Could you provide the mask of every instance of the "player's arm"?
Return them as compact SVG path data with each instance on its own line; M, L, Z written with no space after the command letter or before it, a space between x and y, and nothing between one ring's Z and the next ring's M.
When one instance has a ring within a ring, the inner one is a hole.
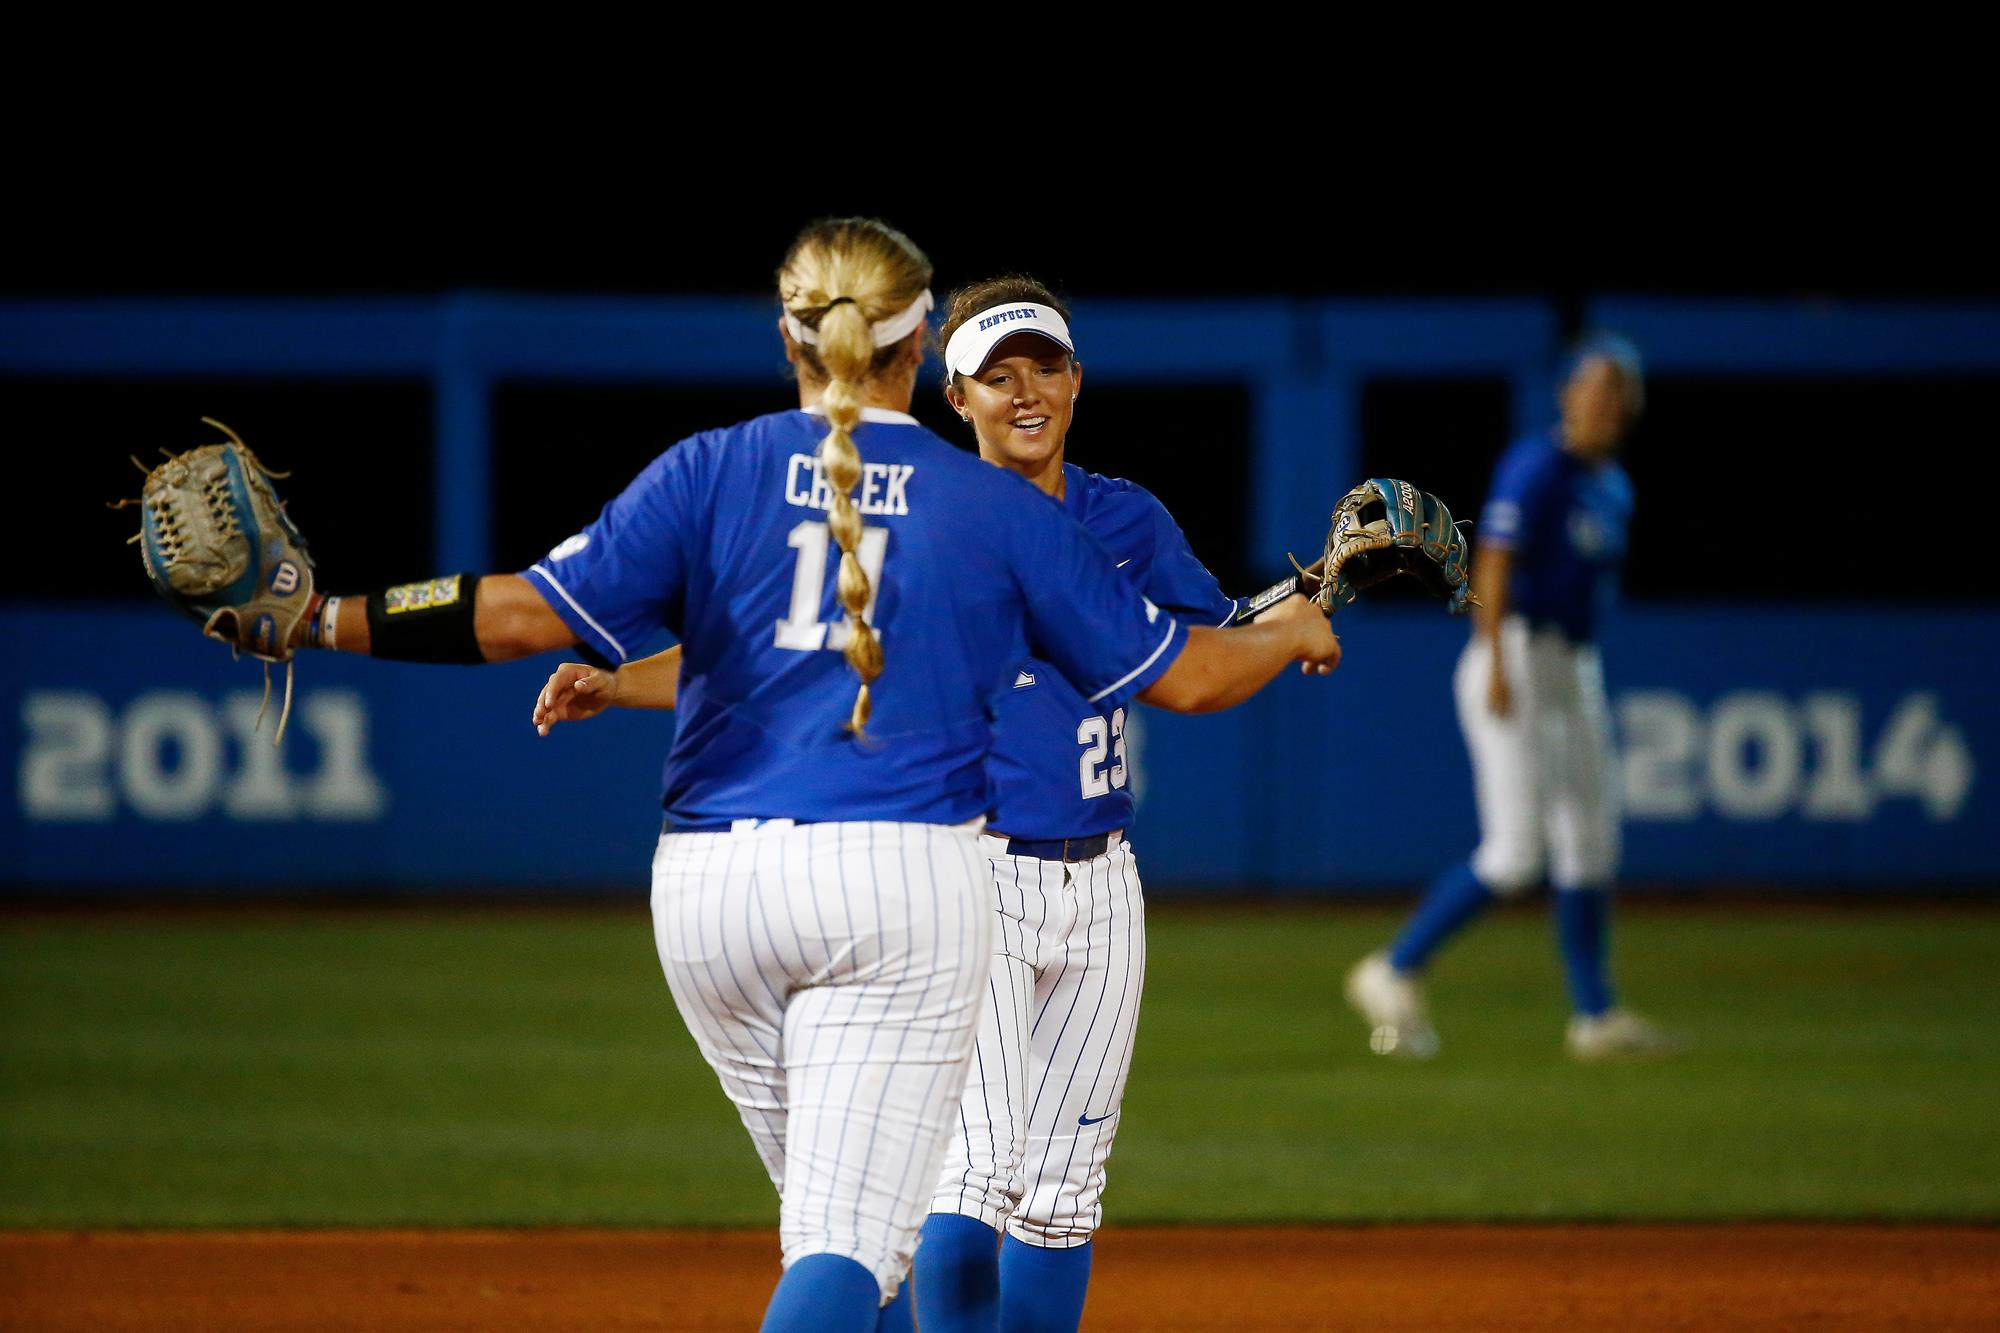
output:
M1290 662L1299 661L1304 675L1328 674L1338 665L1342 651L1326 617L1306 598L1291 595L1265 611L1256 622L1226 629L1188 627L1186 645L1167 671L1137 696L1145 703L1177 713L1205 713L1229 708L1248 699L1278 675Z
M1297 573L1251 596L1238 599L1235 614L1228 623L1232 625L1245 625L1266 616L1289 600L1310 598L1319 591L1324 557L1309 566L1301 567Z
M1010 540L1004 548L1023 595L1029 649L1061 671L1092 703L1122 694L1177 713L1202 713L1226 708L1249 697L1295 660L1310 674L1326 674L1339 662L1340 648L1325 618L1314 609L1309 617L1291 612L1263 624L1229 630L1187 625L1164 613L1117 570L1104 548L1087 532L1054 506L1028 504L1002 531Z
M677 447L654 459L589 526L522 573L455 575L353 597L330 598L307 617L304 645L398 660L466 664L505 661L578 644L592 660L608 664L628 661L629 648L664 623L682 579L686 528L702 510L695 493L703 483L693 475L703 464L698 450Z
M1487 710L1497 718L1509 717L1513 706L1501 629L1511 609L1510 585L1520 551L1554 520L1551 499L1551 454L1540 450L1523 452L1518 448L1505 455L1496 468L1478 530L1481 539L1475 542L1469 582L1476 599L1474 633L1485 643L1491 666L1486 699Z
M1190 624L1214 626L1241 626L1266 615L1287 601L1302 602L1318 590L1323 557L1291 577L1249 598L1232 598L1223 592L1218 580L1195 553L1185 533L1157 498L1134 486L1150 502L1154 526L1154 555L1145 565L1144 586L1148 599Z
M538 696L531 719L540 734L546 736L554 724L591 718L608 707L671 709L676 705L682 652L680 644L651 656L624 664L614 672L580 663L564 663L553 673Z
M1504 666L1501 626L1510 609L1509 586L1515 556L1511 546L1488 542L1475 550L1470 579L1474 595L1474 632L1483 639L1490 654L1491 670L1487 695L1487 708L1496 717L1507 717L1512 711L1511 692Z
M358 595L327 597L301 623L302 645L397 660L465 664L505 661L575 645L577 636L530 581L517 574L476 575L470 573Z

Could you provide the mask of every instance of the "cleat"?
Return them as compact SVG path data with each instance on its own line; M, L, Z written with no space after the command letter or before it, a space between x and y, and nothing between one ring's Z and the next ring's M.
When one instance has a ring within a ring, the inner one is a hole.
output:
M1394 969L1385 953L1378 952L1365 957L1348 972L1345 985L1345 998L1370 1026L1370 1048L1375 1054L1413 1060L1427 1059L1436 1054L1439 1044L1437 1035L1430 1023L1420 982Z
M1685 1036L1660 1027L1626 1010L1614 1009L1598 1017L1572 1017L1567 1030L1565 1044L1568 1054L1577 1061L1590 1062L1663 1058L1685 1052L1692 1045Z

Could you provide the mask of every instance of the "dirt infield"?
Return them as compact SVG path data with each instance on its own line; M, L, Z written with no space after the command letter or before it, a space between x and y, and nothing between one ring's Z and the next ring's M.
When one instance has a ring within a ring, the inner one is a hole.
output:
M1116 1229L1101 1237L1085 1329L1112 1333L1171 1330L1490 1329L2000 1329L2000 1230L1962 1227L1726 1226ZM752 1330L778 1269L775 1236L762 1232L491 1230L484 1231L153 1232L19 1232L0 1235L0 1329L156 1333L367 1329L375 1333L472 1330Z

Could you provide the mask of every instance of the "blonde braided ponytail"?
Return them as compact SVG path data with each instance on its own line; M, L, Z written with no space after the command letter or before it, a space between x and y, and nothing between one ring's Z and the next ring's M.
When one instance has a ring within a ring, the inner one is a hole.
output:
M836 594L847 619L844 658L860 680L847 729L863 736L872 712L871 687L884 668L881 638L864 617L874 593L858 554L865 526L851 494L862 478L863 462L852 435L861 418L867 379L895 360L905 342L876 347L872 324L903 311L928 288L930 263L903 234L873 219L836 219L811 225L797 238L779 273L780 295L788 314L813 331L814 341L798 349L803 370L827 379L820 401L830 428L819 449L820 466L832 495L828 516L829 529L841 552Z
M851 434L861 419L860 385L874 356L874 348L868 322L857 304L850 300L834 305L820 321L818 351L831 379L821 399L830 428L820 448L821 465L832 493L828 527L842 552L837 579L837 596L848 617L848 636L843 656L861 680L848 727L857 735L863 733L872 711L871 686L884 667L880 638L863 617L873 592L857 553L864 525L851 493L862 478L862 460Z

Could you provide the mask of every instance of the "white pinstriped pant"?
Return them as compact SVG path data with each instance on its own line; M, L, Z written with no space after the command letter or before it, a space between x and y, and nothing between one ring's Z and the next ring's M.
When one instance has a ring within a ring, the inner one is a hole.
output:
M1573 644L1554 628L1531 629L1522 617L1507 617L1501 625L1502 657L1513 699L1510 715L1499 719L1486 706L1493 657L1486 639L1474 633L1453 676L1457 709L1472 761L1481 841L1472 861L1475 875L1498 895L1513 896L1535 888L1546 874L1557 889L1605 888L1616 874L1620 847L1620 804L1600 658L1595 646Z
M991 864L991 887L998 910L994 965L980 1017L975 1058L959 1107L957 1134L948 1146L930 1211L969 1216L1042 1248L1071 1248L1086 1243L1100 1223L1106 1170L1129 1072L1145 966L1144 908L1135 860L1126 842L1091 860L1068 864L1006 854L1005 838L981 837Z
M652 902L656 939L666 978L689 1030L735 1104L781 1197L781 1237L786 1267L811 1253L848 1256L874 1273L886 1303L906 1276L970 1058L992 950L991 876L973 826L833 822L800 825L778 819L744 831L663 834L654 859Z

